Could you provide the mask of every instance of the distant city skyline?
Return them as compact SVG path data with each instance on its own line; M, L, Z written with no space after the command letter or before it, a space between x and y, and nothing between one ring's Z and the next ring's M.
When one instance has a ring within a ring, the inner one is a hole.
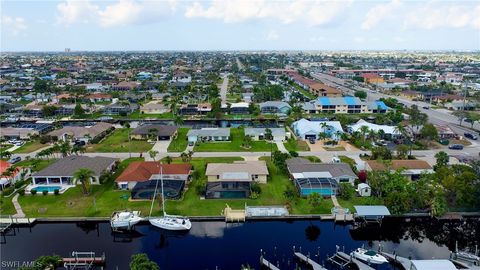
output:
M69 0L64 1L1 1L1 51L62 51L66 48L76 51L115 51L208 50L212 51L221 50L443 50L480 51L480 5L479 1L356 1L352 0L338 1L299 0L285 1L240 0L224 1L179 1L175 0L155 1L114 0L110 1Z

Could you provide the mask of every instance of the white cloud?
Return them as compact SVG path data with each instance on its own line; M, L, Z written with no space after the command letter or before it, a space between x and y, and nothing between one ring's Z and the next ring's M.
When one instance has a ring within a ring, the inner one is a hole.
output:
M375 6L368 11L362 24L361 28L366 30L370 29L375 26L382 21L386 19L389 19L395 16L396 12L398 12L398 9L402 7L402 3L398 0L392 0L391 2Z
M68 25L75 23L88 23L96 19L98 15L99 10L98 6L93 4L89 1L69 0L65 0L67 1L57 4L58 17L57 18L58 22L63 24Z
M28 28L26 21L23 17L13 17L4 15L3 17L2 15L1 22L2 28L10 34L16 36Z
M301 21L313 26L328 24L338 17L339 14L351 4L351 0L343 1L301 0L279 1L255 0L244 1L240 0L213 0L206 5L202 2L195 2L188 6L184 14L186 18L196 18L219 19L227 23L234 23L257 19L274 19L286 24Z
M432 1L406 14L404 22L404 28L420 28L424 29L447 28L460 28L471 27L476 29L480 29L480 4L473 6L458 4L456 2L450 3L445 3L434 1Z
M137 24L153 23L163 19L167 15L176 9L176 0L162 1L155 1L147 0L143 1L129 0L120 0L116 2L111 2L102 8L97 5L92 4L89 0L80 1L76 0L66 0L66 2L57 5L57 9L59 13L58 21L67 25L75 23L85 23L94 22L103 27L108 27L123 26Z
M267 33L266 40L270 41L277 40L278 40L280 36L279 35L276 30L272 30Z

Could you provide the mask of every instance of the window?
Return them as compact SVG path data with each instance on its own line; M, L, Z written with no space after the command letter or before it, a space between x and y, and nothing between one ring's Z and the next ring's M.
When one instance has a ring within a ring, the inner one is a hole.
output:
M340 178L339 182L341 183L350 182L348 178Z

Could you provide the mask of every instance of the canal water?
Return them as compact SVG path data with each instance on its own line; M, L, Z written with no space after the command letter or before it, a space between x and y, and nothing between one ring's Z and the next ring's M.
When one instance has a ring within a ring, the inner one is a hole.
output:
M297 250L326 265L330 269L337 269L327 263L327 256L334 254L336 245L348 252L362 245L376 249L381 245L385 251L395 251L400 255L419 259L448 258L450 250L454 250L456 244L462 250L474 250L476 245L480 245L480 220L471 218L460 221L443 221L422 218L408 219L390 218L385 220L381 226L371 227L355 227L351 225L336 225L332 222L302 220L292 221L258 221L239 224L226 224L222 222L193 222L191 231L187 233L174 233L164 231L146 224L137 226L135 232L127 234L112 233L109 223L39 223L30 228L26 227L16 228L1 239L1 261L31 261L41 255L57 254L66 257L73 251L94 251L99 255L105 252L108 269L128 269L131 254L147 253L150 258L158 263L162 270L171 269L239 269L243 264L259 270L259 257L262 249L266 259L280 265L282 269L294 269L297 263L292 256L294 245ZM383 265L377 269L397 269L392 266Z

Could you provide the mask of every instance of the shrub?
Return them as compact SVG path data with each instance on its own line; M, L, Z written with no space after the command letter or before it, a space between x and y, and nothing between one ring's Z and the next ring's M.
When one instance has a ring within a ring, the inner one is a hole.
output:
M30 191L31 195L36 195L37 194L37 190L33 189L31 190Z
M11 186L11 187L6 188L3 190L3 194L4 196L8 196L13 193L15 189L13 189L15 188Z
M59 195L59 189L54 189L54 195Z
M257 199L259 197L259 193L255 192L251 192L250 197L250 199Z
M289 154L293 157L298 157L299 156L298 152L294 151L289 151Z
M24 196L25 194L25 190L23 189L19 190L18 192L20 196Z
M253 182L251 186L251 189L252 193L257 193L258 195L261 194L262 190L259 184L255 182Z
M346 200L348 200L352 198L355 194L355 190L353 186L349 183L340 183L340 193L342 198Z
M42 193L44 196L48 194L48 190L43 190Z
M19 181L15 182L14 186L16 190L17 189L20 188L24 185L25 181L23 180L24 181Z

